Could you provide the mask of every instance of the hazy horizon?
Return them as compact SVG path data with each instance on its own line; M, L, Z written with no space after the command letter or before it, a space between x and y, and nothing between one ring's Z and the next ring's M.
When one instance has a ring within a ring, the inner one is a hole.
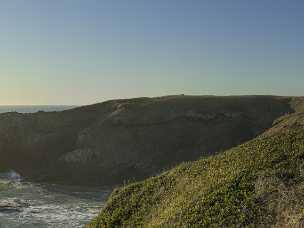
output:
M75 108L79 106L61 105L0 105L0 114L3 113L11 112L26 113L33 113L41 111L48 112L58 111L62 111Z
M128 97L123 97L111 98L103 100L100 100L92 103L82 104L31 104L0 104L0 109L3 107L21 107L19 108L26 107L69 107L74 108L84 106L92 105L112 100L127 99L134 99L143 97L148 98L166 97L171 96L216 96L220 97L233 96L264 96L285 97L304 97L304 96L298 95L293 96L287 95L267 94L220 94L222 95L214 94L164 94L164 95L157 96L159 95L153 96L148 96Z
M111 98L104 100L100 100L92 103L82 104L31 104L0 104L0 109L6 107L17 107L21 108L25 107L38 107L36 108L43 107L61 107L65 108L66 107L70 108L74 108L102 103L108 101L112 100L129 99L134 99L143 97L152 98L160 97L177 96L183 95L184 96L216 96L221 97L234 96L238 97L239 96L264 96L285 97L304 97L302 96L291 96L287 95L267 94L224 94L220 95L216 94L165 94L167 95L153 96L149 96L129 97L125 97ZM1 114L1 109L0 112Z
M67 0L39 1L35 0L19 1L6 1L2 2L0 10L0 58L0 105L86 105L117 98L150 97L177 94L199 95L204 94L216 95L263 94L272 94L286 96L302 96L304 81L304 29L304 2L297 0L293 1L275 0L265 1L261 0L255 1L240 0L232 1L197 1L141 0L125 1Z

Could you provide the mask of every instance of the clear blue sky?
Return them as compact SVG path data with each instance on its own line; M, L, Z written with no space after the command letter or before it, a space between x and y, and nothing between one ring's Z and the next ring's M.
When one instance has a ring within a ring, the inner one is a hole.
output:
M171 94L215 94L219 95L248 94L304 95L304 0L138 0L1 0L0 8L0 104L87 104L114 98L121 98L143 96L155 96Z

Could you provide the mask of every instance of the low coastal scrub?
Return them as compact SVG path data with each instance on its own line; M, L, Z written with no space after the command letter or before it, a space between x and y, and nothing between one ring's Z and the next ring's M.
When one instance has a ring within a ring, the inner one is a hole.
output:
M228 227L239 227L248 226L267 227L271 226L278 227L298 227L304 224L304 129L300 128L291 128L287 131L277 131L273 134L264 135L225 152L208 158L203 158L197 161L185 163L158 176L120 188L114 191L101 213L88 227Z

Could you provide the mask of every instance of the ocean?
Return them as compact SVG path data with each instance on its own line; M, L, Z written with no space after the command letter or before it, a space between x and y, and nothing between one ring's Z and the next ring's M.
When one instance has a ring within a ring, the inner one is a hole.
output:
M76 107L77 106L59 105L50 105L52 106L44 105L33 105L35 106L27 105L20 105L16 106L10 105L0 105L0 113L10 112L29 113L34 113L40 111L52 112L53 111L61 111L71 109Z
M4 173L0 173L0 228L82 228L92 220L99 213L111 191L110 189L95 188L71 186L66 186L42 183L35 183L23 181L22 177L17 173L13 171Z
M91 221L99 213L110 193L111 189L94 188L73 186L67 186L43 183L35 183L26 181L17 173L12 170L4 173L0 173L0 228L79 228L83 227ZM73 108L76 106L0 106L0 113L11 112L28 113L32 113L40 111L60 111Z

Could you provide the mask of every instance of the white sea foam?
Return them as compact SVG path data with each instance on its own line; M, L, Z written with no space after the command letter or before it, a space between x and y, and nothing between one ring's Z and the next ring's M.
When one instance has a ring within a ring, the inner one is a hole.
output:
M52 185L42 185L30 183L26 183L21 181L22 182L11 182L9 189L0 191L0 205L10 205L10 210L0 210L0 227L9 228L17 228L21 227L28 228L39 228L50 227L67 228L65 227L74 228L82 227L98 214L102 206L109 194L111 190L89 189L82 189ZM11 173L1 174L1 175L6 177L6 180L18 180L19 178L16 173L10 172ZM15 206L17 210L13 210Z

